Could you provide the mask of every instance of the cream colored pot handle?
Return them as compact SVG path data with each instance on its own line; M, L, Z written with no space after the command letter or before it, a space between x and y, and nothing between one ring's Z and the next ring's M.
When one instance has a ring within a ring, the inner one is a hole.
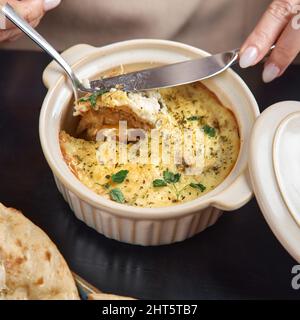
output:
M67 63L71 66L80 60L96 50L96 48L92 46L84 44L78 44L68 49L61 54L61 55ZM46 87L49 88L55 84L61 76L65 76L64 72L63 71L55 61L52 61L46 68L43 73L43 81Z
M249 174L247 169L245 172L234 181L232 185L215 197L212 201L212 206L219 209L226 211L230 211L238 209L245 205L253 196L253 193Z

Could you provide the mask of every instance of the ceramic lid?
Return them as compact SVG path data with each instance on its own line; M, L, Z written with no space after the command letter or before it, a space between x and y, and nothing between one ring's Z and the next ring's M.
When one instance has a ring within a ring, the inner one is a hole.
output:
M259 205L267 222L278 239L290 254L300 263L300 156L300 102L292 101L284 101L271 106L260 115L255 124L252 133L250 144L249 169L254 191Z

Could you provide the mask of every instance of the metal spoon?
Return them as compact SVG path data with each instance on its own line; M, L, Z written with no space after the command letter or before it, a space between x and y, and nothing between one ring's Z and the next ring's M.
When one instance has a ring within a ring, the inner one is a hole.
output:
M81 80L77 76L69 65L63 58L43 37L22 18L21 18L9 4L4 4L6 5L1 6L1 11L5 16L7 18L21 30L39 46L46 52L64 69L71 80L73 86L74 92L76 97L80 96L80 93L92 93L98 90L94 89L83 84Z

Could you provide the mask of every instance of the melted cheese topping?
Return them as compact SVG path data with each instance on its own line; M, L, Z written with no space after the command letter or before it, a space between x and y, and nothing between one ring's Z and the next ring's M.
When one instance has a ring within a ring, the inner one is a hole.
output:
M121 90L111 89L110 91L103 94L97 98L97 103L93 109L97 111L100 108L107 107L116 109L123 106L128 106L131 110L134 113L141 119L153 125L155 125L158 118L159 112L166 112L165 107L161 101L161 97L158 91L152 91L141 93L127 93ZM91 109L91 105L83 99L83 101L79 101L75 106L75 111L74 115L81 115Z
M127 105L137 115L146 117L150 121L154 121L156 128L162 129L178 130L182 132L185 129L200 129L202 134L200 146L204 153L202 170L187 174L187 170L194 168L198 165L185 155L183 164L177 165L171 155L168 164L161 162L154 164L150 163L151 153L147 163L137 163L130 161L124 164L120 163L113 164L99 163L98 151L99 147L108 151L112 151L112 141L99 142L86 140L72 137L65 132L60 132L60 144L66 162L72 171L82 183L95 192L102 196L116 200L111 194L111 190L117 188L122 194L124 202L129 205L144 207L159 207L168 206L193 200L212 190L222 182L230 172L237 159L240 146L239 132L236 120L231 111L223 106L214 94L201 84L197 83L154 91L146 96L134 94L128 94L118 91L106 95L101 98L101 103L105 102L106 106ZM128 174L121 183L113 182L112 176L122 170L128 170ZM187 142L174 139L170 144L167 156L172 154L179 145L183 146ZM167 171L177 175L174 182L164 182L164 175ZM137 143L129 143L125 146L130 154L137 153ZM198 148L194 135L187 138L191 144L192 154ZM158 179L166 185L155 186L154 181ZM150 142L152 138L148 137L139 143ZM117 140L116 156L119 156L119 143ZM139 113L138 109L143 110L143 114ZM162 151L161 143L158 152ZM161 130L159 134L161 138L163 134ZM116 94L121 98L119 102Z

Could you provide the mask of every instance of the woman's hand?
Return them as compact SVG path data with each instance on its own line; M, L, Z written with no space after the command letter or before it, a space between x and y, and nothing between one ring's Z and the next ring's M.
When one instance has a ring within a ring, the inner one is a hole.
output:
M267 61L266 61L263 73L263 78L264 82L269 82L282 75L286 69L288 67L298 54L300 50L300 0L278 0L273 1L253 31L249 36L241 48L240 61L240 67L245 68L254 65L263 59L274 43L276 45Z
M12 0L6 1L0 0L0 4L8 3L15 9L17 13L25 19L31 26L35 28L39 23L42 18L46 12L54 8L60 4L61 0L22 0L20 1L16 0ZM7 41L13 41L20 37L22 33L18 28L2 16L1 15L0 24L0 42Z

